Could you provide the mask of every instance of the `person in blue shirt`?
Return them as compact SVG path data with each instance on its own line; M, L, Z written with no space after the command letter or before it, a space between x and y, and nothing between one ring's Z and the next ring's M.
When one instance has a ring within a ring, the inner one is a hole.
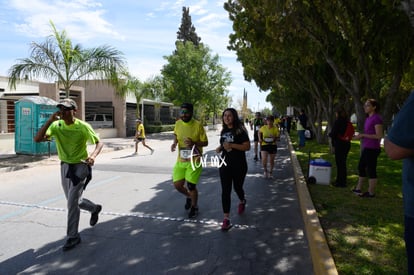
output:
M297 130L299 138L299 148L301 148L305 146L305 139L306 141L305 135L305 131L307 128L307 121L308 119L303 109L302 108L298 117Z
M413 118L414 102L414 93L413 91L397 115L390 130L384 142L384 148L386 153L391 159L396 160L403 159L402 179L403 185L404 222L405 228L404 235L406 247L408 270L408 275L414 275L414 193L414 122Z

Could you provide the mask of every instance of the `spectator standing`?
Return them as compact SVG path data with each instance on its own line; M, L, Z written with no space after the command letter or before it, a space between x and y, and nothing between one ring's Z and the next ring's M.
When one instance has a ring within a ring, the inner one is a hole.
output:
M405 228L404 233L404 237L405 241L408 267L408 275L414 275L414 191L414 122L412 112L414 109L414 93L413 91L397 115L391 128L384 142L384 148L386 153L391 159L396 160L403 159L402 179L403 183L404 221Z
M260 128L264 125L264 122L261 116L261 114L260 112L256 112L255 115L255 117L251 125L251 130L255 131L254 132L253 134L254 146L254 151L255 155L254 160L257 161L258 159L258 150L259 143L258 132Z
M202 167L200 163L200 159L202 156L202 147L207 146L208 144L208 140L203 125L198 121L193 118L193 105L190 103L183 103L181 106L181 119L176 121L174 129L174 140L171 146L171 151L174 152L178 144L178 155L176 163L173 169L173 182L176 190L186 196L185 210L191 209L190 210L188 217L193 218L197 217L198 213L198 191L196 187L202 171ZM187 183L187 187L185 187L185 183Z
M354 139L362 140L362 148L358 167L359 173L359 177L357 185L352 191L361 197L366 198L371 198L375 197L375 188L377 184L377 160L381 151L380 142L383 137L383 122L382 117L378 114L379 110L379 103L374 99L368 99L364 105L364 110L367 115L364 125L364 133L361 133L355 136ZM368 191L363 193L361 192L362 186L368 177L368 182L369 184Z
M269 115L266 119L266 125L262 126L259 131L259 139L261 147L261 153L262 163L264 170L264 178L273 178L274 161L277 151L277 145L276 143L280 135L278 126L275 126L274 121L274 117ZM268 161L270 166L270 170L268 170Z
M305 146L305 139L306 141L305 135L305 131L307 127L307 121L308 119L303 109L302 108L298 117L297 128L297 130L299 138L299 148L301 148Z
M239 199L238 214L243 214L245 210L246 202L243 186L248 167L247 164L245 151L250 150L250 142L246 128L241 124L236 110L232 108L228 108L223 111L222 118L223 125L220 137L220 146L216 148L216 152L220 154L226 164L219 168L222 191L222 206L224 217L221 228L224 230L229 230L231 226L230 217L231 197L232 185Z
M276 116L272 116L274 117L274 126L279 128L279 132L281 132L282 128L281 130L281 121L282 119ZM266 126L266 121L265 124Z
M331 138L332 145L334 149L335 159L337 170L336 180L333 186L340 187L346 187L347 183L347 157L351 147L351 140L343 138L349 121L349 117L344 108L339 107L335 113L336 117L333 127L329 135Z
M286 122L287 120L286 116L282 116L279 123L280 129L280 133L283 134L285 133L285 131L287 124Z
M67 214L67 238L62 251L70 250L80 243L81 239L78 230L81 209L91 212L90 225L92 226L96 225L102 206L94 203L87 199L82 197L83 190L91 178L91 166L95 164L95 159L101 151L103 144L99 139L92 127L87 123L74 117L77 107L76 102L68 98L59 102L57 106L60 110L52 115L40 129L34 138L35 143L49 140L52 136L56 141L58 156L61 161L61 182L67 202L68 213ZM87 141L96 146L94 150L89 156L87 150Z
M286 119L286 129L288 133L289 135L290 133L290 132L292 125L292 118L291 116L287 116Z
M147 148L151 151L151 155L153 154L154 150L155 149L153 149L145 143L146 136L145 135L145 129L141 119L136 119L136 127L135 140L134 138L135 144L135 155L138 154L138 145L141 141L143 145L143 146Z

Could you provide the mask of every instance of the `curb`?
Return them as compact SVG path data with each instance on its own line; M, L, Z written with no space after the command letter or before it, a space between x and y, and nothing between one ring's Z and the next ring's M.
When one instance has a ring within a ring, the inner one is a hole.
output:
M15 165L17 166L9 167L4 167L0 168L0 174L2 173L6 173L15 171L23 169L29 168L29 165Z
M291 153L291 158L294 171L295 181L301 210L305 227L305 229L310 249L310 253L312 258L314 274L318 274L337 275L338 273L330 250L315 208L309 192L305 178L303 174L291 142L289 134L288 136L287 134L289 150Z

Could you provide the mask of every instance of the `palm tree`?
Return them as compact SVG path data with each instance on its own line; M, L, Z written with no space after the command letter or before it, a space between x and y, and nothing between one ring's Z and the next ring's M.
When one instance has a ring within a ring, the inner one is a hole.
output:
M31 47L31 54L29 58L19 59L17 64L13 65L9 70L9 84L11 88L16 89L16 83L22 80L45 78L51 81L57 81L58 85L64 89L67 98L70 96L70 89L77 81L91 79L106 81L114 86L117 91L122 85L122 81L119 77L125 73L126 69L126 64L123 53L107 45L89 49L83 49L80 44L73 45L71 39L68 38L65 31L59 33L51 20L50 22L54 33L48 37L45 42L40 44L32 42Z
M161 75L150 77L146 81L142 82L137 78L133 76L128 73L122 74L122 79L124 79L123 83L117 92L117 96L126 97L127 95L131 95L135 97L138 106L140 101L145 97L147 97L156 101L161 101L163 96L163 79ZM137 108L137 112L136 114L138 118L140 115L139 108Z
M121 86L120 84L118 91L117 90L117 95L123 98L127 96L128 94L131 95L135 96L137 104L136 115L138 117L140 116L139 111L139 103L143 97L145 93L144 92L143 85L139 79L133 76L127 72L126 72L122 74L124 80L122 84ZM142 119L144 119L143 116Z

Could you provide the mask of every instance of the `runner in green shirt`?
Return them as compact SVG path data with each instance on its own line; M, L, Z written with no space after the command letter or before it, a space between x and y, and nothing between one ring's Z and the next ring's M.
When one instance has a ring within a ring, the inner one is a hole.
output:
M74 100L67 98L58 103L57 106L60 110L52 115L37 133L33 141L40 142L48 140L52 137L56 140L57 151L61 164L61 182L67 201L68 212L67 225L67 240L63 247L64 251L70 250L80 243L81 239L78 230L80 212L80 208L91 212L90 225L93 226L97 223L102 206L94 203L87 199L82 197L82 193L87 183L91 177L91 168L94 164L96 156L101 152L103 144L91 126L87 123L74 117L78 106ZM87 149L87 144L88 140L91 144L95 144L95 148L89 156Z
M173 170L173 182L175 187L178 191L186 196L185 210L190 209L189 218L195 218L198 214L198 192L196 186L200 177L202 169L200 162L200 158L202 157L202 147L207 146L208 144L208 140L204 128L201 123L193 118L193 105L189 103L185 103L181 105L181 119L176 122L174 130L174 140L171 146L171 152L175 151L178 144L178 155L176 163ZM187 188L184 186L187 181Z

